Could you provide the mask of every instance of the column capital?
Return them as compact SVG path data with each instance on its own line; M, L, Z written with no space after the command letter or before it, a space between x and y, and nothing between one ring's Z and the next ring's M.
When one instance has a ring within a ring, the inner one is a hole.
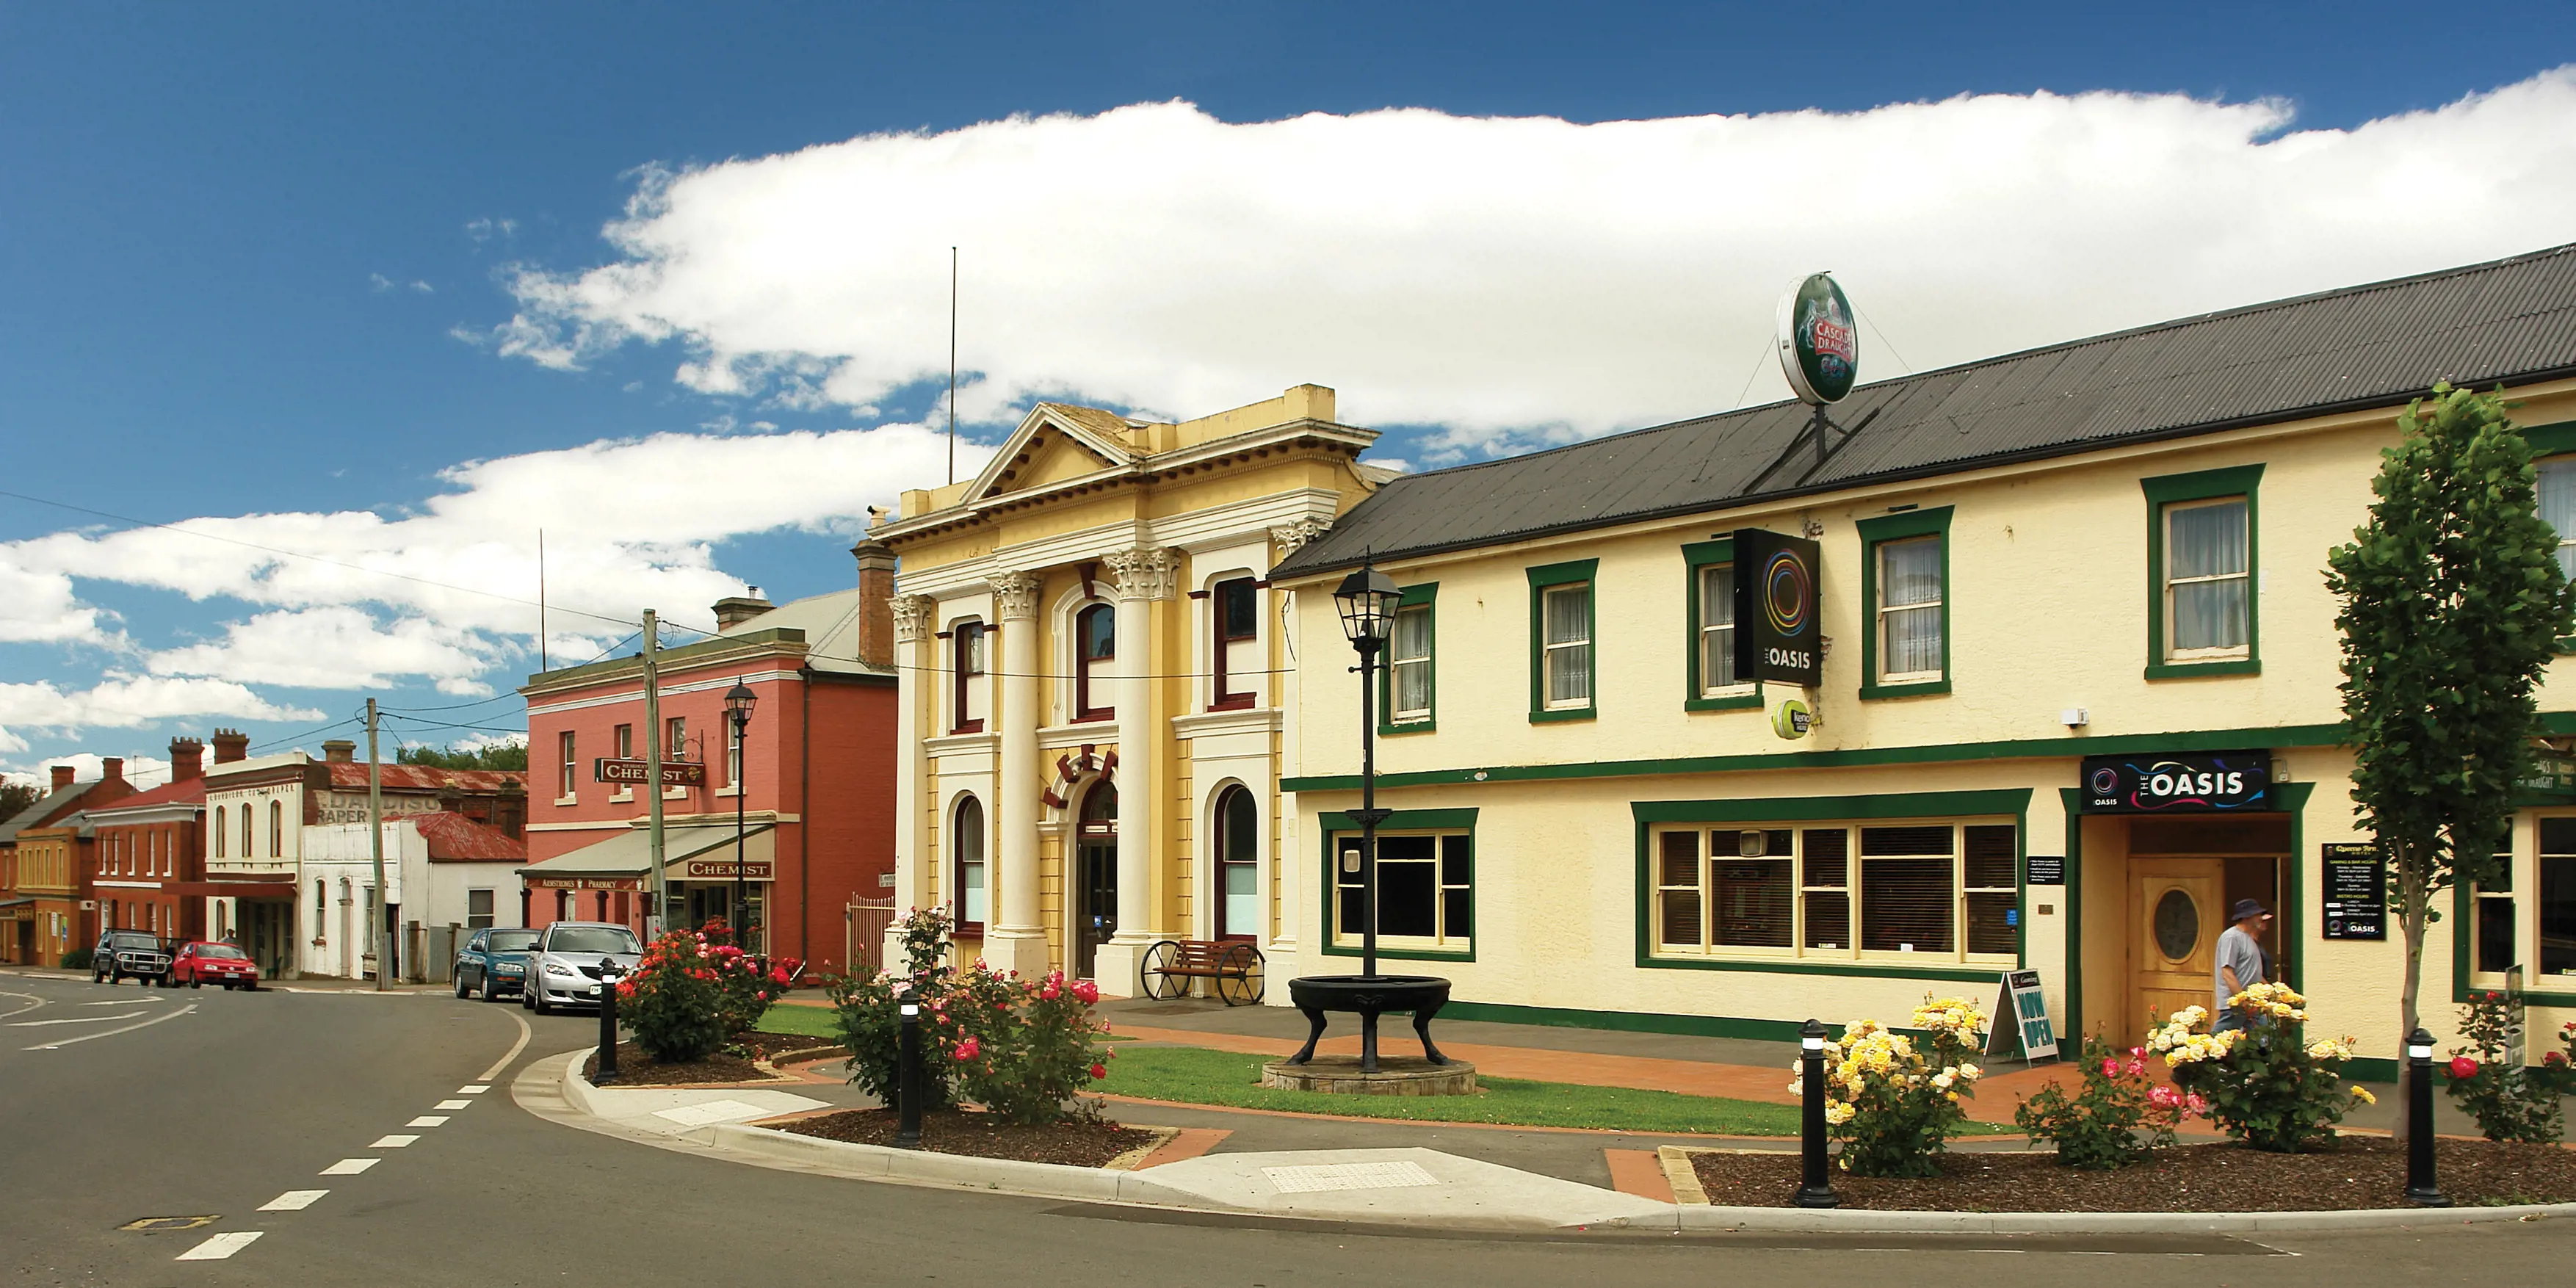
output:
M1010 570L996 573L987 580L995 601L997 617L1003 621L1020 621L1033 620L1037 614L1038 601L1044 578L1033 572Z
M1121 600L1160 600L1172 598L1175 593L1179 561L1171 549L1159 547L1135 547L1110 552L1101 559L1115 577L1117 598Z
M889 600L894 638L897 643L913 643L922 638L926 628L935 624L936 599L926 595L896 595Z
M1270 536L1282 549L1283 555L1292 554L1324 533L1331 527L1332 520L1308 517L1290 524L1271 528Z

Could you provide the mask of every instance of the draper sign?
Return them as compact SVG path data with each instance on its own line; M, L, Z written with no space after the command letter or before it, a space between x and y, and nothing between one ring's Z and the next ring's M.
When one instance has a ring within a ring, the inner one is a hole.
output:
M1737 675L1742 679L1788 683L1812 688L1821 686L1823 659L1820 637L1818 584L1819 550L1818 542L1748 527L1731 533L1737 572L1734 589Z
M2271 809L2268 793L2270 758L2266 751L2218 753L2155 753L2133 756L2087 757L2082 763L2083 809L2087 812L2206 812Z

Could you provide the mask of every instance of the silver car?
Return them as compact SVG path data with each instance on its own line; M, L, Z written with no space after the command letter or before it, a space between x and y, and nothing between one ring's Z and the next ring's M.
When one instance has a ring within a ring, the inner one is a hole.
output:
M596 1008L601 1002L603 963L614 962L621 973L632 970L640 959L640 944L631 929L618 923L558 922L547 926L528 958L527 975L522 992L522 1005L543 1015L556 1007Z

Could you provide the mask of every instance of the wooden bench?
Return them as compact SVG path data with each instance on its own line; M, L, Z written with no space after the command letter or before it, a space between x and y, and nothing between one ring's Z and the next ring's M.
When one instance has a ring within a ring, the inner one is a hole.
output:
M1140 989L1147 998L1169 1001L1186 995L1194 979L1212 979L1217 994L1228 1006L1256 1004L1264 997L1263 957L1259 949L1249 942L1233 941L1161 940L1150 946L1140 964Z

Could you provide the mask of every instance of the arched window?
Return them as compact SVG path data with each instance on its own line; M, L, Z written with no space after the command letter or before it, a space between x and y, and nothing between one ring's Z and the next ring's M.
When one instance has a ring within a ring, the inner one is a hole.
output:
M981 934L989 916L990 896L983 807L975 797L962 797L955 809L952 839L955 912L959 933Z
M1075 616L1076 664L1076 719L1086 721L1111 719L1116 715L1108 684L1112 681L1116 649L1114 608L1107 604L1094 604L1080 610Z
M1223 939L1254 939L1263 925L1259 907L1257 871L1259 822L1257 809L1249 791L1236 784L1221 792L1215 809L1212 832L1216 839L1213 868L1217 886L1215 938Z
M1083 840L1114 840L1117 832L1117 790L1114 783L1101 781L1084 795L1077 832Z
M269 815L268 824L270 857L275 858L283 857L282 801L272 799L269 803Z
M225 807L219 806L214 810L213 845L213 857L220 858L226 857L227 820Z
M239 817L240 846L243 858L248 859L255 855L253 836L253 815L249 804L245 803Z

